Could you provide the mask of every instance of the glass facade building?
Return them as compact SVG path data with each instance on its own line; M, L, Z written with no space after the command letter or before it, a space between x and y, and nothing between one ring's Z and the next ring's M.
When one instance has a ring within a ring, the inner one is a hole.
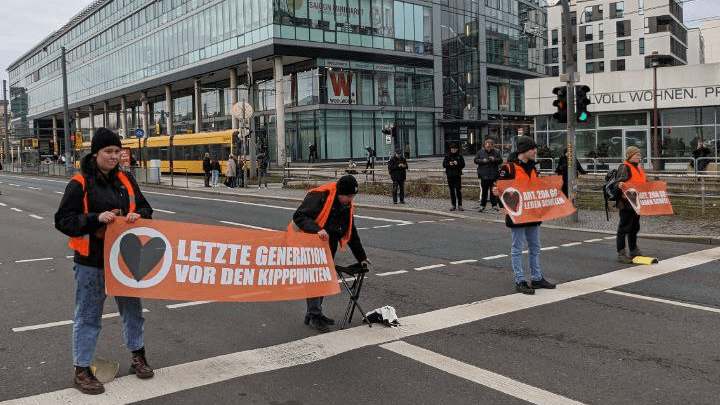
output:
M234 126L231 115L233 100L248 100L254 105L257 142L268 146L274 159L277 144L276 97L283 97L286 155L292 159L306 159L309 144L316 144L320 159L362 158L368 145L380 151L403 147L414 157L444 153L444 141L481 142L477 136L489 134L493 113L505 112L509 128L523 118L522 78L537 76L542 69L542 38L531 33L544 32L545 17L536 0L433 1L357 0L96 0L64 26L8 67L14 123L29 136L40 137L42 145L62 128L62 48L66 51L67 86L73 126L87 138L95 127L104 126L124 131L143 125L148 136L175 132L222 130ZM397 135L388 146L380 130L387 124L396 125ZM252 59L252 94L247 94L247 58ZM281 95L276 94L275 79L282 76ZM281 72L277 72L276 58L281 58Z

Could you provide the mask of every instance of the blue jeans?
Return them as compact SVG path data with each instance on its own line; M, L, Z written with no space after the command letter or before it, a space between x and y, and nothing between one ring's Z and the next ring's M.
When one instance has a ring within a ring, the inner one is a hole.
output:
M529 255L529 262L531 273L531 280L538 281L543 278L540 267L540 253L539 226L522 227L511 228L512 233L511 262L516 284L525 281L525 273L522 267L522 255L524 240L527 240Z
M212 170L212 183L213 187L216 187L218 182L219 176L219 171L217 170Z
M92 365L93 355L101 328L101 319L105 297L105 278L103 269L76 264L74 266L76 285L75 309L73 328L73 362L75 366L88 366ZM126 347L130 350L140 350L143 346L143 327L144 321L140 299L135 297L114 297L124 324L123 330Z

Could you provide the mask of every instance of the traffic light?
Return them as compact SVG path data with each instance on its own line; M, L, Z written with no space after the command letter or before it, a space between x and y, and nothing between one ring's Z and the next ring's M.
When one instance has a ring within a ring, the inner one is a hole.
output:
M589 93L590 89L587 85L576 85L575 88L576 114L577 120L578 123L582 123L587 121L591 115L587 110L587 106L592 103L588 97L587 98L587 93Z
M556 94L557 98L553 103L553 106L557 107L557 112L553 114L553 118L559 123L567 123L567 86L558 86L553 89L553 94Z

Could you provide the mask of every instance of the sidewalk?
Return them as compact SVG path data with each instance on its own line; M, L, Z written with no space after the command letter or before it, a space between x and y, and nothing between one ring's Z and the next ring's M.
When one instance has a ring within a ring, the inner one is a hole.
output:
M463 212L449 212L450 201L438 199L406 197L406 205L392 205L391 196L360 194L356 197L355 201L358 206L393 211L419 213L472 220L504 223L504 213L490 210L490 206L482 213L478 212L479 204L477 200L465 201ZM671 216L660 216L656 217L642 217L641 222L641 230L639 237L718 245L720 245L720 221L715 219L695 220L686 220ZM307 190L291 189L283 189L282 184L276 183L270 184L268 189L258 189L256 185L249 188L229 188L221 184L216 187L205 188L202 178L188 180L189 190L214 195L232 195L301 202ZM542 226L548 228L606 233L614 236L618 225L617 209L611 208L608 221L604 210L581 210L578 214L578 222L573 222L567 217L545 222ZM176 179L175 187L170 187L168 177L163 177L161 187L179 189L185 189L185 180L180 187Z

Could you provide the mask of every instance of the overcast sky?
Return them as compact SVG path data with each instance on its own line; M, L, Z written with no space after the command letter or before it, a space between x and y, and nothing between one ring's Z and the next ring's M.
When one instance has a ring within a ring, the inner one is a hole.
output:
M0 80L8 80L7 70L8 66L53 32L61 27L85 7L92 3L92 0L0 0ZM720 0L689 0L684 3L685 22L688 27L698 26L701 19L712 17L720 18Z

